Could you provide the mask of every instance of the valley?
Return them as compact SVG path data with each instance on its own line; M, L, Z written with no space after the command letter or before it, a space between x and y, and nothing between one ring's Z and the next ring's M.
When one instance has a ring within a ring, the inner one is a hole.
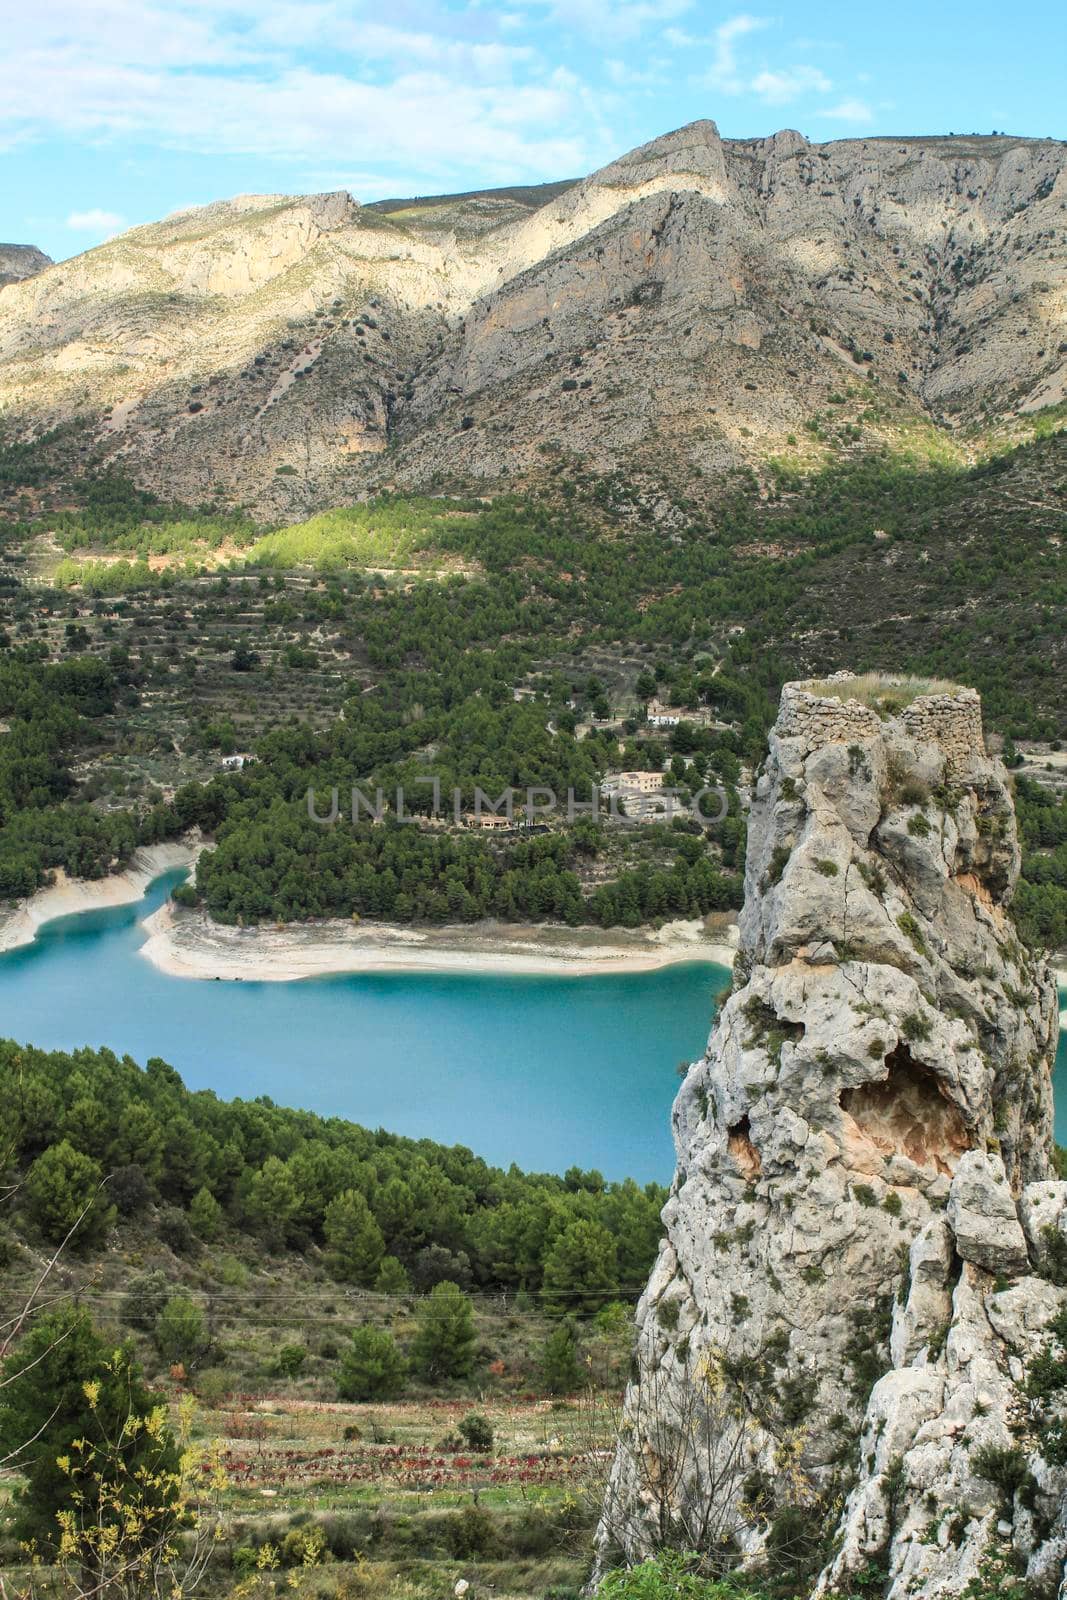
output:
M349 192L238 195L139 226L56 263L31 246L0 246L0 1488L0 1600L490 1600L695 1600L1060 1600L1067 1537L1066 1070L1050 955L1067 953L1067 511L1064 144L1004 135L732 139L698 119L577 179L363 203ZM554 794L542 817L489 815L506 792Z

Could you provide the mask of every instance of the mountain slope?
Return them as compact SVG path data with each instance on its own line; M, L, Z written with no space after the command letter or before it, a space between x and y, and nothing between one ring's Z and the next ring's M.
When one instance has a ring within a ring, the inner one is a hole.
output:
M1007 137L844 141L818 147L792 131L753 141L724 141L706 120L651 142L578 183L359 207L349 195L247 196L172 216L6 288L0 301L0 403L32 427L88 415L103 449L145 484L194 501L221 494L271 515L331 502L384 486L531 478L559 440L597 472L647 463L685 483L780 450L857 373L899 394L905 415L979 424L1059 403L1065 392L1065 146Z
M46 255L35 246L0 243L0 288L25 280L52 264L51 258Z

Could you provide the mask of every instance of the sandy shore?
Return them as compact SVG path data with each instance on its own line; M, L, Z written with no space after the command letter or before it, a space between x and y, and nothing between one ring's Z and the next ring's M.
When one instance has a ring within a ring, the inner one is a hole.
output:
M168 903L144 922L149 936L139 953L167 975L210 980L289 981L332 974L404 971L575 975L653 970L675 962L702 960L731 967L735 946L707 933L702 921L670 923L658 931L575 929L550 925L478 924L416 929L381 924L332 921L273 929L241 929L213 924L202 911L181 910Z
M61 868L56 872L54 885L39 891L29 899L9 908L0 908L0 953L32 943L43 923L69 915L133 903L141 899L152 881L169 871L193 866L202 846L198 843L175 841L138 849L124 872L96 880L71 880Z

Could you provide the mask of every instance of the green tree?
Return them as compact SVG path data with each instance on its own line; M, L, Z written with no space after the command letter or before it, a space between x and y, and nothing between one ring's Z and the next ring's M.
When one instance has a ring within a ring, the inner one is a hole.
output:
M301 1199L297 1186L287 1166L275 1155L267 1158L261 1167L253 1176L249 1187L248 1210L250 1217L273 1248L282 1248L287 1241L291 1226L300 1209Z
M568 1225L555 1239L544 1259L543 1290L545 1308L554 1314L591 1313L616 1296L618 1291L615 1240L601 1224L579 1219Z
M420 1305L417 1314L417 1330L412 1349L413 1364L421 1376L431 1383L468 1376L473 1368L476 1339L471 1302L455 1284L446 1280L438 1283Z
M392 1255L385 1255L379 1265L374 1284L375 1291L382 1294L398 1297L408 1294L411 1288L410 1277L398 1258Z
M574 1329L569 1321L562 1321L550 1334L543 1348L541 1360L542 1379L549 1393L559 1395L572 1394L580 1387L581 1373L577 1353L577 1344Z
M160 1354L165 1361L187 1365L203 1353L208 1343L206 1335L203 1314L193 1300L186 1293L178 1293L168 1300L155 1320L154 1339Z
M393 1398L401 1392L406 1374L406 1364L391 1334L368 1326L354 1330L349 1345L343 1352L338 1377L338 1391L341 1399L358 1402Z
M76 1251L85 1252L101 1243L115 1220L115 1209L108 1202L102 1186L102 1173L97 1163L74 1148L67 1139L45 1150L32 1165L26 1183L26 1200L32 1217L50 1242L59 1243L75 1228L71 1244Z
M209 1242L217 1237L222 1224L223 1214L222 1208L207 1187L201 1187L192 1198L189 1207L189 1221L194 1231L200 1239Z
M348 1188L328 1204L324 1218L324 1234L327 1246L327 1265L332 1275L340 1281L368 1284L373 1282L384 1252L383 1236L365 1197L359 1190Z
M290 1343L282 1346L278 1353L275 1364L277 1372L281 1375L291 1379L298 1377L306 1362L307 1356L307 1351L303 1346Z
M137 1530L133 1550L147 1549L177 1517L179 1453L158 1401L146 1390L129 1344L115 1348L100 1337L84 1309L69 1306L42 1316L4 1364L0 1392L0 1454L12 1453L26 1483L14 1495L16 1535L52 1558L58 1553L63 1533L74 1545L66 1553L91 1573L99 1572L100 1554L90 1533L94 1526L129 1540L131 1521Z

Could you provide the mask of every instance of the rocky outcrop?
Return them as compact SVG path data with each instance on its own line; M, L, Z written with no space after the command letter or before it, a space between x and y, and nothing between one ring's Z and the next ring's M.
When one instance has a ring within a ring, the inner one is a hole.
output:
M121 236L5 292L0 307L0 405L31 427L94 411L98 445L149 486L197 504L217 491L271 514L335 503L384 486L416 488L457 478L496 484L537 477L561 444L598 472L624 465L688 493L725 470L784 449L859 376L879 381L881 414L982 422L1053 404L1067 393L1067 355L1057 331L1065 278L1059 232L1066 187L1064 146L1053 141L995 138L845 140L814 146L794 130L755 140L724 140L706 119L654 140L574 184L363 207L346 194L245 196L179 214ZM856 405L855 427L868 428L867 404Z
M0 289L7 285L20 282L37 274L52 264L51 258L34 246L0 243Z
M638 1556L666 1540L704 1551L711 1565L764 1564L792 1579L797 1593L846 1594L876 1581L888 1598L960 1595L976 1575L1026 1568L1035 1594L1057 1594L1067 1542L1056 1395L1067 1386L1067 1295L1050 1280L1067 1282L1066 1188L1052 1175L1051 1076L1057 1025L1055 988L1047 967L1019 945L1008 912L1020 859L1007 774L984 748L979 700L970 690L848 678L817 685L787 684L750 815L745 901L733 990L720 1011L705 1056L690 1068L672 1113L679 1168L664 1215L666 1238L639 1309L635 1370L598 1536L601 1561Z

